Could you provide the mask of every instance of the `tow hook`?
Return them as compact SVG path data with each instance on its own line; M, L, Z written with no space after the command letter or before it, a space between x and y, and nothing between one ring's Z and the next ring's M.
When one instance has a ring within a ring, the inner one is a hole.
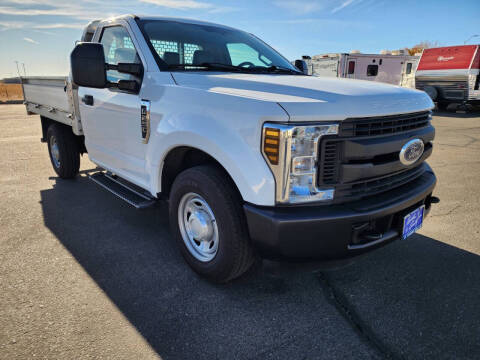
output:
M435 196L431 196L430 201L431 204L437 204L441 201L440 200L439 198Z

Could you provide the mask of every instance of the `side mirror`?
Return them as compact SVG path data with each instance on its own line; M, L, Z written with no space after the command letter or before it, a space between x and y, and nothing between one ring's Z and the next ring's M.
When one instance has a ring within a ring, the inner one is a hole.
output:
M308 75L308 67L306 62L307 61L298 59L296 60L295 61L295 66L302 72Z
M103 45L99 43L83 42L79 42L75 47L70 56L73 82L79 86L94 88L117 88L123 91L138 92L139 88L138 82L134 80L120 80L116 83L108 82L106 74L106 70L115 70L119 72L141 77L143 76L143 65L135 63L120 63L116 65L106 64L104 54Z
M99 43L79 42L75 47L70 56L71 67L73 82L79 86L95 88L106 88L108 83L106 76L105 58L104 54L103 45Z

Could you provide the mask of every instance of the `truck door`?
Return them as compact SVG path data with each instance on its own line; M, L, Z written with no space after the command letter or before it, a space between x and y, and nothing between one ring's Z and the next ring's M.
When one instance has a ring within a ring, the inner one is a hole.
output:
M117 82L121 80L136 80L139 85L140 91L123 91L113 88L102 89L84 88L79 88L80 110L83 125L86 136L86 144L90 159L97 164L139 185L147 184L145 165L146 144L142 136L141 118L142 98L141 78L128 74L120 73L114 70L107 70L107 78L108 82ZM104 27L99 41L103 44L106 63L112 64L125 63L142 63L131 37L126 27L119 25ZM85 98L90 96L93 101L85 101Z

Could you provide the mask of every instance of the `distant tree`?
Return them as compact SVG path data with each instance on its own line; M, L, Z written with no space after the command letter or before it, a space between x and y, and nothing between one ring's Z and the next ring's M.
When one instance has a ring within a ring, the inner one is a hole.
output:
M422 41L414 46L410 48L404 48L408 51L409 55L414 55L421 52L425 49L429 48L438 47L439 45L438 41L430 41L424 40L426 41Z

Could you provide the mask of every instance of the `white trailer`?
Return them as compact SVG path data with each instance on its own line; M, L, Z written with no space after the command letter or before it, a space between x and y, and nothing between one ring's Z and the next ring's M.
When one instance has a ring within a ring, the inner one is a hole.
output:
M314 55L311 59L305 59L308 67L308 74L315 76L338 77L366 80L381 82L397 85L403 85L403 74L407 69L408 62L413 63L408 67L411 71L414 63L418 62L418 57L406 55L374 54L346 53ZM414 87L409 82L405 80L405 84L409 87Z

